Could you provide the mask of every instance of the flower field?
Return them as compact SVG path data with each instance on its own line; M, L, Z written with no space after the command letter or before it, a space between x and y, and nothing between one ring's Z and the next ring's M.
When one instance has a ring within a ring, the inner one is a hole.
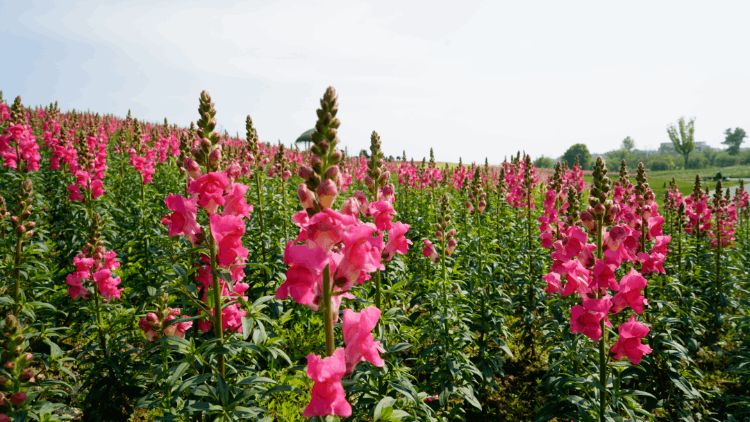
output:
M262 142L249 115L244 139L215 131L220 109L205 91L200 95L195 123L186 127L92 113L60 110L57 104L30 106L0 98L0 287L1 327L0 421L230 421L234 420L469 421L750 421L750 201L743 185L732 194L721 183L697 178L691 195L682 194L675 183L655 195L643 164L596 162L591 170L559 163L553 172L537 172L530 157L519 152L501 165L437 165L432 157L415 162L404 157L386 160L380 147L389 143L373 131L369 156L347 157L340 148L337 93L328 87L309 123L316 125L309 151Z

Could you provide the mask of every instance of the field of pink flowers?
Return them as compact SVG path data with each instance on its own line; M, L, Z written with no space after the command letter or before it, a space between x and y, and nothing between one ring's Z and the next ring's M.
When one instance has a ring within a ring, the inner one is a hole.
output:
M384 158L378 133L372 132L369 156L347 157L339 148L338 96L329 87L320 101L309 151L261 142L249 115L244 140L216 132L217 112L207 91L200 94L197 121L188 128L105 115L59 110L57 103L34 107L0 99L0 289L1 327L0 421L230 421L239 420L456 421L750 421L750 234L750 205L743 185L733 194L696 178L693 194L684 198L674 183L662 199L654 196L643 164L611 163L598 159L591 170L592 183L584 183L584 170L576 163L559 163L553 171L537 172L529 156L519 153L501 165L437 166L432 156L419 162Z

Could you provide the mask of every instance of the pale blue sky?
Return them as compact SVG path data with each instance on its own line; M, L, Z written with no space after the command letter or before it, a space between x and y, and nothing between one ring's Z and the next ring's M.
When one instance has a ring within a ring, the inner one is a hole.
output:
M750 132L750 23L750 2L633 1L629 2L573 1L522 2L476 1L453 2L349 1L335 2L286 1L274 2L114 2L92 1L58 2L22 1L0 3L0 43L4 60L0 68L0 86L6 97L22 96L25 104L45 104L58 99L62 108L87 109L124 116L129 108L136 117L185 125L197 118L198 94L206 88L216 103L218 123L232 133L244 134L244 117L250 113L263 140L289 142L314 125L317 101L330 84L340 93L341 140L351 153L368 146L371 130L380 132L386 154L401 155L402 150L419 161L434 146L438 161L483 162L486 155L493 164L521 148L535 156L559 156L573 143L584 142L593 153L617 148L625 136L633 137L638 148L654 148L667 140L666 127L681 116L696 117L696 139L719 147L725 128L743 127Z

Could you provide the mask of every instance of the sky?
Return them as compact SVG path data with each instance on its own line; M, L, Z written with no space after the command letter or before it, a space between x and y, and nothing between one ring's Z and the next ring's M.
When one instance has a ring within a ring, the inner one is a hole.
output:
M363 1L318 2L302 1L247 2L139 1L26 1L0 2L0 43L4 59L0 69L0 86L7 101L19 94L27 106L58 101L61 107L124 116L129 109L138 119L187 125L198 118L198 94L206 89L214 100L219 128L244 136L245 117L250 114L262 141L290 143L315 124L318 102L329 85L338 90L341 146L353 154L368 146L372 130L379 132L385 154L421 160L433 147L437 161L489 162L495 165L520 149L536 157L560 157L571 144L585 143L593 154L618 148L626 136L633 138L638 149L654 149L669 139L665 129L682 116L695 119L695 139L719 148L727 128L741 127L750 131L750 24L750 2L637 1L625 2L577 1Z

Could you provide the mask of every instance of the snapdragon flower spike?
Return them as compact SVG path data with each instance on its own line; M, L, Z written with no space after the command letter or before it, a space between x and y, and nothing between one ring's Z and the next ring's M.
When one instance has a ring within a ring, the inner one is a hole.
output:
M103 188L103 180L107 166L106 162L108 138L100 134L97 128L92 128L88 136L84 136L83 130L80 132L79 141L76 147L76 162L75 171L71 166L70 170L76 177L76 182L66 188L70 193L68 197L71 201L84 203L87 199L94 200L103 195L105 191Z
M689 219L684 231L689 234L694 234L699 238L711 228L711 221L712 217L710 209L708 205L708 197L702 188L700 176L696 174L696 178L692 194L685 199L686 215Z
M539 237L542 241L542 247L549 249L553 247L554 242L560 237L560 234L563 229L560 214L566 211L567 205L563 199L567 194L567 190L563 190L562 179L562 167L559 161L555 167L555 172L549 179L547 185L547 189L543 203L544 210L544 214L537 219L540 223L539 229L541 233Z
M128 151L130 158L130 164L135 170L141 174L142 183L145 185L152 182L152 176L155 170L154 167L156 159L156 151L147 147L148 142L146 136L142 134L141 125L136 118L134 121L134 135L133 139L134 147L130 148ZM142 153L145 155L140 155Z
M726 198L722 197L722 188L721 179L717 183L715 193L712 202L711 212L715 220L708 234L711 239L711 246L716 249L719 245L723 248L729 247L735 239L734 238L735 229L734 224L737 220L737 215L735 205L730 203Z
M95 214L92 224L91 234L88 242L79 254L72 260L77 269L66 277L66 284L70 286L67 292L73 300L79 297L88 300L90 292L89 286L95 288L107 300L120 298L122 290L117 287L121 281L119 277L114 277L113 271L119 268L120 264L116 259L116 253L105 249L101 238L102 220L99 214Z
M21 102L20 96L18 96L10 110L8 117L11 121L10 125L0 133L0 155L4 162L4 166L24 172L35 171L39 171L39 162L41 158L36 137L30 125L25 124L25 112Z
M222 298L222 302L228 302L240 297L247 301L248 297L243 294L249 289L249 285L240 281L244 278L244 273L242 265L229 269L228 266L220 265L221 268L230 270L233 286L231 291L228 285L223 279L219 278L219 290ZM248 313L241 309L240 303L235 303L228 306L223 306L221 312L222 330L229 331L241 332L242 328L242 318ZM201 299L208 304L208 292L212 291L213 285L212 269L208 257L202 256L204 265L199 268L196 278L196 281L204 286L204 293ZM213 321L209 319L203 319L198 321L198 329L204 332L209 332L213 327ZM215 316L215 310L211 307L209 315ZM200 310L199 315L204 314Z
M393 220L393 186L387 183L390 177L389 171L380 168L383 164L379 148L379 138L375 132L371 138L374 150L370 171L366 177L366 183L372 197L371 203L363 192L355 192L354 196L343 201L340 213L332 208L347 183L346 167L341 168L342 153L335 148L339 142L336 132L341 123L336 117L338 106L335 90L330 86L321 100L315 131L310 137L313 143L309 164L300 166L297 172L304 182L298 186L298 196L304 209L291 218L300 229L296 239L287 243L283 261L289 266L285 281L276 292L277 300L289 297L312 310L324 312L327 357L308 354L308 376L315 381L311 394L311 400L303 413L305 417L335 415L347 417L352 413L341 383L344 376L353 372L357 363L366 360L377 366L385 364L378 354L383 351L371 334L381 314L377 307L370 307L359 313L344 309L343 331L346 348L334 350L333 323L337 320L342 299L354 299L348 290L369 280L371 273L384 268L382 261L392 258L395 253L405 253L409 242L404 236L409 226ZM360 220L360 214L365 218L373 218L374 224ZM387 246L382 236L388 231L389 241Z
M580 214L581 222L567 219L565 223L571 223L560 235L561 239L553 243L552 257L554 261L550 272L542 278L548 283L547 292L566 296L576 292L582 303L571 308L571 332L580 333L597 342L602 338L602 322L605 327L612 327L607 315L620 313L628 307L640 315L648 303L643 294L647 281L640 272L633 268L617 282L617 272L623 262L646 262L644 269L650 265L657 270L668 251L669 236L662 236L660 231L653 230L654 245L649 254L639 251L641 238L650 238L635 227L641 227L638 221L648 220L654 215L638 214L639 210L655 213L656 207L643 177L641 181L641 196L628 181L625 163L621 164L620 179L615 187L616 202L608 198L612 191L603 160L598 159L594 167L593 182L589 199L589 208ZM620 358L626 354L635 363L639 363L642 356L652 350L640 347L640 339L648 330L640 336L642 329L634 326L635 321L632 317L630 322L620 326L621 339L611 350ZM623 217L622 210L625 206L640 218ZM599 229L601 232L601 251L597 251L597 246L587 241L596 241ZM567 195L571 202L576 202L575 188L571 185ZM580 224L588 230L589 236L576 225ZM661 221L653 220L653 226L661 225ZM631 340L637 336L637 344ZM647 225L641 229L649 230Z

